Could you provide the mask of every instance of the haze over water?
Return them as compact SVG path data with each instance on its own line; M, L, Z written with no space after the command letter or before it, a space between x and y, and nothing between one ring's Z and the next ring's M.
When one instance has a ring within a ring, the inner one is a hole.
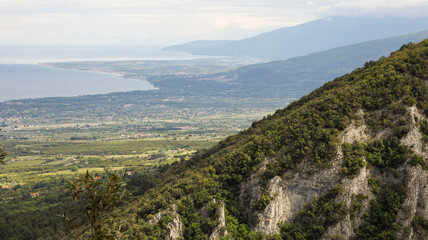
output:
M125 60L170 60L207 58L207 56L198 56L183 52L161 51L161 47L157 46L150 47L146 46L71 46L0 46L0 64L34 64L48 62L77 61L92 61L97 60L102 61Z
M94 94L101 94L115 92L153 89L153 87L149 82L141 80L123 78L119 75L68 70L56 69L40 65L14 64L10 65L0 65L0 101L16 99L51 97L63 97Z
M50 62L73 61L90 61L97 60L101 61L126 60L139 60L137 59L152 60L193 59L203 57L179 52L171 52L159 51L160 48L146 47L134 47L80 46L60 46L46 47L12 46L6 47L1 45L0 66L0 101L19 99L49 97L64 97L95 94L101 94L117 92L153 89L153 86L145 80L129 79L113 74L88 72L56 69L40 65L36 63Z

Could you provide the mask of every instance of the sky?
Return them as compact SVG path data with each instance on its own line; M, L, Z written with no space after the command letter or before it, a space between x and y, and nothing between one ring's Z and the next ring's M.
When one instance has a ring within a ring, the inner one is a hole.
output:
M428 0L270 0L259 0L255 1L241 0L0 0L0 45L129 45L162 46L177 44L200 39L215 40L224 39L235 40L253 36L260 33L270 31L278 28L292 26L324 17L337 16L366 16L377 17L386 16L415 17L428 16Z

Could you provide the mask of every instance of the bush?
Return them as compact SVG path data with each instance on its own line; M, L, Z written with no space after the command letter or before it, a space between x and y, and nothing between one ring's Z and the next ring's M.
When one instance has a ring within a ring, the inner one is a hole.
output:
M420 238L421 239L427 239L428 237L428 221L422 216L418 213L416 213L414 218L412 222L411 221L411 226L412 226L415 232Z
M371 188L373 192L377 194L380 190L380 186L378 180L373 176L368 179L368 184Z
M383 185L379 192L377 198L371 201L369 213L363 216L364 221L361 225L356 234L356 239L368 239L372 240L383 239L398 239L396 234L400 227L396 222L397 215L406 197L406 190L402 184L398 184L394 185Z
M352 144L345 143L342 145L343 155L343 164L342 173L349 176L353 176L358 174L361 167L364 166L364 159L365 153L364 148L364 144L357 142Z

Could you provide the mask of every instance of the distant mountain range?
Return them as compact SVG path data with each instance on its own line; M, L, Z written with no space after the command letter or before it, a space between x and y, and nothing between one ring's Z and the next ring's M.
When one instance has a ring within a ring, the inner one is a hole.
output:
M249 97L253 96L262 99L270 97L285 98L298 98L321 86L328 81L342 75L350 72L354 69L363 66L365 62L378 59L383 56L387 56L404 44L411 42L417 43L428 37L428 30L415 33L403 35L395 37L370 41L332 49L299 57L292 58L282 61L275 61L267 63L255 64L242 67L231 71L209 75L198 76L191 78L178 78L149 79L150 82L160 89L175 91L185 91L189 93L224 94L236 96Z
M350 72L357 67L362 67L365 62L378 59L383 56L387 56L402 45L410 42L417 43L428 37L428 30L396 37L371 41L366 42L333 49L300 57L293 58L283 61L276 61L267 63L257 64L242 67L227 73L227 77L231 78L235 77L240 84L237 88L249 92L257 92L263 89L268 92L276 92L280 89L295 88L296 90L300 89L308 92L334 78Z
M392 17L376 18L357 17L353 18L343 17L330 17L309 22L292 27L281 28L270 32L260 34L256 36L236 41L196 41L180 45L176 45L164 48L164 50L171 51L183 51L200 55L249 57L273 60L284 60L292 57L301 56L312 53L372 40L396 36L424 30L428 29L428 18L421 18L409 19Z

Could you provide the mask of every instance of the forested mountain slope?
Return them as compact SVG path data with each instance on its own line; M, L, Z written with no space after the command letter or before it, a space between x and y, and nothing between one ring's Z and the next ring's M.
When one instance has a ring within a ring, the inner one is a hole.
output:
M264 237L279 239L426 239L428 232L428 173L427 169L428 115L428 39L420 43L406 45L389 57L380 59L328 83L273 115L254 123L249 129L226 139L214 147L198 154L189 161L183 161L161 171L157 175L159 182L128 206L120 228L134 238L199 239L220 239L255 239Z
M277 61L246 66L231 71L226 74L218 74L224 75L226 79L231 79L235 76L235 81L230 82L230 85L236 84L231 88L233 92L240 92L272 94L278 94L281 90L298 91L305 94L321 86L328 81L347 73L358 67L362 67L365 62L378 59L383 56L388 56L390 52L394 51L404 44L411 42L415 43L419 42L428 37L428 30L420 32L389 38L365 42L329 50L283 61Z

